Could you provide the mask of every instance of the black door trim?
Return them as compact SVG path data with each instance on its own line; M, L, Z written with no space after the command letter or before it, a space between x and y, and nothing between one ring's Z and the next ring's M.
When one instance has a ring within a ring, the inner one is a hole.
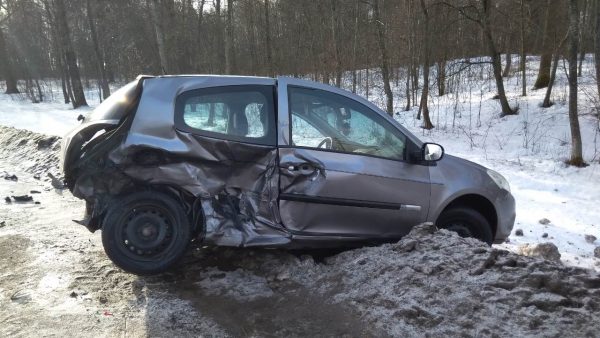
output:
M298 194L283 193L279 195L281 200L300 202L333 205L355 207L374 208L379 209L400 210L403 204L386 202L371 201L337 198L329 197L313 196Z

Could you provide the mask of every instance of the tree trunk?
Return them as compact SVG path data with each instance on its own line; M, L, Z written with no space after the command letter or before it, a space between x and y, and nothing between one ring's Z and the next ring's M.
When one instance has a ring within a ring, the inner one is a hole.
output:
M560 53L568 37L568 33L560 43L554 52L552 60L552 67L550 75L550 79L547 88L546 92L545 97L542 104L542 108L547 108L553 105L553 102L551 102L551 95L553 88L553 84L555 83L556 73L558 65L560 58Z
M554 82L555 81L556 71L558 67L559 58L559 54L555 53L553 57L552 64L553 62L550 76L550 80L548 84L544 100L543 99L542 107L545 108L551 107L554 103L550 100Z
M378 43L380 51L381 63L381 68L382 76L384 84L384 91L386 95L386 110L390 116L393 116L393 95L391 89L389 75L389 59L385 39L385 31L381 19L379 5L379 0L374 0L373 5L374 22L376 26L377 30L378 39Z
M406 74L406 96L407 100L405 108L405 111L409 111L411 108L411 99L410 84L410 80L411 78L408 67L407 65Z
M588 18L589 0L585 0L582 20L580 28L580 34L579 49L580 55L579 53L578 71L577 76L580 77L582 76L582 72L583 62L585 58L585 46L586 30L589 25L587 21Z
M357 56L358 34L359 27L358 23L359 13L359 8L360 0L356 0L355 6L354 29L353 35L352 54L352 92L356 94L357 80Z
M13 72L13 68L11 60L12 58L9 56L7 43L4 37L4 33L0 27L0 60L4 60L0 64L0 75L2 75L6 83L6 94L12 94L19 93L17 86L17 81L15 76Z
M596 23L595 32L595 41L594 45L595 51L595 68L596 80L599 98L600 96L600 2L596 0L595 9L595 19Z
M233 15L233 0L227 0L227 23L226 28L225 51L225 70L226 74L234 74L237 72L236 68L234 48L234 38Z
M527 96L526 85L526 65L525 42L525 19L524 0L520 0L521 20L520 26L521 42L521 58L520 56L521 62L522 84L522 96Z
M508 77L510 74L511 69L512 65L512 55L509 53L505 53L506 61L505 67L502 74L503 77Z
M61 86L64 102L66 104L70 103L70 98L68 94L66 82L64 74L64 72L61 67Z
M569 118L571 134L571 155L568 164L581 167L585 165L582 154L582 143L578 117L578 93L577 64L579 32L579 12L577 2L579 0L569 0L569 73L568 77L569 87Z
M204 51L203 44L204 39L203 28L204 11L205 0L200 0L198 4L198 17L196 33L196 43L195 56L194 56L196 72L202 73L202 67Z
M423 113L423 123L422 128L427 129L431 129L434 127L430 119L428 106L429 86L430 55L430 51L431 45L429 33L429 18L428 11L425 5L424 0L420 0L420 3L424 18L423 26L424 30L423 32L424 36L423 38L424 52L424 64L423 77L424 79L419 110L419 113Z
M61 48L64 54L66 69L72 88L72 104L74 108L76 108L87 105L80 76L76 55L73 48L70 35L70 31L67 20L66 12L63 0L55 0L56 10L56 22L59 28L59 33L61 40Z
M274 76L272 55L271 44L271 32L270 23L269 0L264 0L265 20L265 45L267 60L267 74L270 76Z
M552 55L551 38L552 32L551 25L553 25L552 21L552 8L556 4L552 4L552 0L547 0L542 40L542 53L537 77L534 85L534 89L539 89L547 87L549 83L550 79L550 71L552 60Z
M342 68L340 56L341 52L338 40L338 34L337 29L338 15L336 5L336 0L330 0L330 4L331 16L330 20L331 22L331 36L333 44L334 59L335 65L335 86L340 87L341 85L342 72Z
M446 93L446 60L445 58L437 62L437 69L438 95L443 97Z
M501 57L496 48L493 37L492 32L489 13L490 11L490 7L489 0L482 0L483 8L482 28L484 39L486 43L489 55L492 60L493 72L498 92L498 96L501 106L502 111L501 116L512 115L517 114L510 106L507 99L503 83L502 72Z
M88 22L90 27L90 31L93 45L97 63L97 67L100 78L100 85L103 99L107 99L110 95L110 90L108 84L104 63L104 59L102 55L98 41L97 33L96 29L96 25L94 21L94 15L91 4L90 5L90 0L86 0L86 6Z
M158 50L160 73L163 74L169 74L170 70L170 66L168 60L167 54L166 53L165 38L163 29L163 25L161 23L162 13L163 13L161 4L160 0L151 0L150 4L151 8L152 22L156 37L156 41Z

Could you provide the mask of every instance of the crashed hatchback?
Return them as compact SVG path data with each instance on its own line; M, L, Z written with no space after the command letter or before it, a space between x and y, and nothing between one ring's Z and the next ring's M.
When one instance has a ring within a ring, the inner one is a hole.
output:
M165 270L180 258L191 240L201 241L203 245L302 248L332 247L398 240L417 224L428 221L466 236L475 237L490 244L504 241L510 233L515 219L515 203L506 180L498 173L463 159L446 155L440 145L422 142L387 114L365 99L341 89L299 79L222 76L141 76L107 99L74 130L63 139L62 165L65 182L74 195L86 201L85 217L79 222L92 231L101 229L105 251L116 265L136 274L152 274Z

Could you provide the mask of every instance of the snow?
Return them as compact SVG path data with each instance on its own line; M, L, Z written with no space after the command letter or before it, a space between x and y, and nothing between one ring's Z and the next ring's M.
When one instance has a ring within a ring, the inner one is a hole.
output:
M599 269L593 254L595 246L600 244L586 242L584 236L590 234L600 238L600 210L596 205L600 201L599 126L596 107L600 105L597 93L592 56L588 55L584 63L583 75L580 79L579 111L585 161L591 164L585 168L568 167L564 163L570 153L570 136L567 101L568 93L566 76L563 65L559 66L552 98L556 105L546 109L539 107L545 94L545 89L535 91L531 89L539 62L539 57L528 57L527 72L527 96L522 98L518 59L513 60L513 74L504 81L510 105L519 107L519 115L499 118L500 104L492 98L495 94L495 85L488 65L472 66L466 71L450 79L448 95L438 96L436 88L432 87L430 102L431 118L435 128L429 131L419 128L422 122L415 119L417 108L403 112L405 88L403 82L394 86L396 113L396 119L425 141L437 142L443 145L447 153L467 159L498 171L508 179L517 204L517 217L514 230L523 229L524 236L510 235L509 242L497 246L516 252L518 245L527 243L552 242L558 247L564 263L587 268ZM79 114L88 112L90 108L73 110L71 106L58 102L59 95L54 95L57 99L51 102L33 104L19 96L0 94L0 124L52 135L62 135L78 123L76 118ZM382 87L371 87L368 99L382 107L386 106ZM371 84L379 84L377 71L370 71ZM350 77L346 77L344 88L351 88ZM538 221L545 217L551 222L545 226ZM97 98L90 101L92 107L98 103ZM450 70L460 62L448 64ZM358 94L367 96L362 87ZM548 233L547 239L541 236Z
M88 89L85 91L87 101L90 107L81 107L77 109L73 109L71 104L66 104L61 102L62 94L58 85L50 81L47 90L49 93L48 101L34 104L22 94L14 94L12 95L0 94L0 125L14 127L20 129L24 129L44 134L58 136L63 136L80 123L76 118L81 114L85 115L91 112L93 108L100 103L97 92L93 89ZM110 89L114 91L115 87Z

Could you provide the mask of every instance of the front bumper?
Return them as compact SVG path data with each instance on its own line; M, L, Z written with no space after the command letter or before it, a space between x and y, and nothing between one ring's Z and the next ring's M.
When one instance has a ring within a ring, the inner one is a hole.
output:
M516 205L515 200L513 196L510 192L506 191L503 195L498 197L495 201L495 206L497 214L497 227L494 242L495 244L499 244L504 242L509 236L514 226L515 221L516 217Z

